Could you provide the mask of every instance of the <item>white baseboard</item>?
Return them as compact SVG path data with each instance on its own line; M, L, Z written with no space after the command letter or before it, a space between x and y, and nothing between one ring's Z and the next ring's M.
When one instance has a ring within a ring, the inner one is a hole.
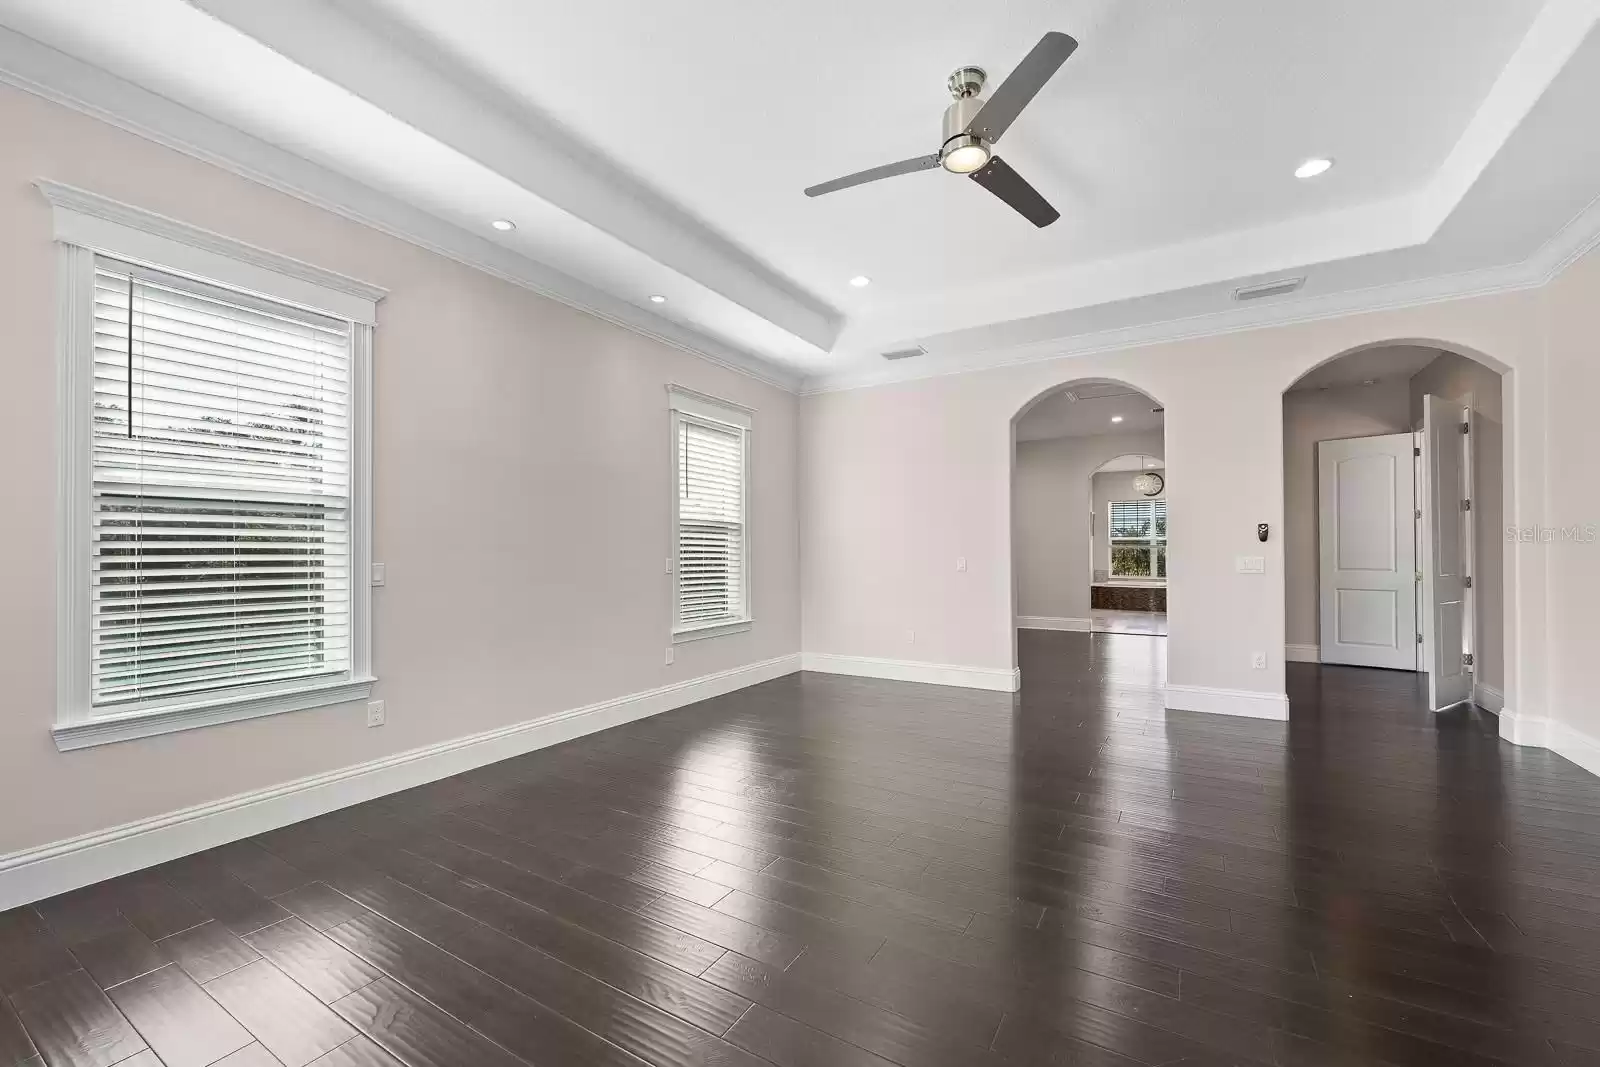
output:
M1200 712L1270 720L1287 721L1289 715L1287 694L1168 684L1165 689L1165 705L1168 709Z
M1086 618L1045 617L1034 616L1020 616L1016 619L1018 628L1061 631L1089 631L1091 627L1091 620Z
M1519 746L1547 748L1592 774L1600 776L1600 740L1565 724L1548 718L1517 714L1509 709L1499 712L1499 733L1501 738Z
M14 853L0 857L0 911L359 803L795 672L802 668L800 655L787 655L418 749Z
M1297 662L1320 663L1320 646L1309 644L1287 644L1285 648L1285 658L1287 662Z
M816 653L802 653L802 669L808 671L1008 692L1020 690L1020 669L964 666Z
M1600 776L1600 740L1560 723L1551 722L1548 729L1550 749L1592 774Z
M1520 714L1509 708L1503 708L1498 714L1498 730L1501 738L1513 744L1528 747L1549 747L1550 721L1546 718Z
M1504 695L1499 689L1485 684L1474 684L1472 700L1475 705L1497 714L1501 713L1504 707Z

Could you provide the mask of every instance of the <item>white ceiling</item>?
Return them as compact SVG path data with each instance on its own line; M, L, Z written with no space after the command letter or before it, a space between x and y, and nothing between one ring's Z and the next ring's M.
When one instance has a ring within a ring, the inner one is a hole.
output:
M1416 346L1382 346L1345 354L1310 371L1290 387L1290 391L1300 391L1372 385L1407 381L1441 355L1440 350Z
M1130 454L1117 457L1102 464L1093 473L1110 473L1139 470L1164 469L1164 463L1160 457L1140 454Z
M640 4L633 0L273 0L0 0L0 64L0 75L114 113L136 94L80 70L86 63L182 106L146 101L140 125L217 159L230 155L196 135L204 115L266 143L230 152L283 150L312 167L239 168L295 174L280 183L361 217L378 213L348 182L421 210L463 235L451 248L493 240L496 268L564 299L690 346L757 359L776 377L806 376L821 387L927 374L1098 345L1155 328L1196 333L1243 315L1288 315L1530 260L1600 193L1600 139L1582 136L1600 88L1600 5L1591 0L1344 0L1337 4L1243 0L1017 0L973 13L955 0L864 0L851 4ZM946 74L962 63L986 66L993 88L1046 29L1072 33L1081 47L1003 139L999 152L1063 212L1055 226L1037 231L971 182L937 170L809 200L800 189L848 171L936 150ZM1235 285L1289 273L1308 276L1301 293L1246 308L1229 299ZM1310 155L1331 155L1338 165L1315 181L1295 180L1292 168ZM879 352L921 343L929 356L886 365ZM510 236L486 229L496 216L518 221Z
M1163 417L1155 400L1118 383L1082 381L1039 399L1016 420L1016 440L1024 441L1103 435L1142 434L1163 430Z

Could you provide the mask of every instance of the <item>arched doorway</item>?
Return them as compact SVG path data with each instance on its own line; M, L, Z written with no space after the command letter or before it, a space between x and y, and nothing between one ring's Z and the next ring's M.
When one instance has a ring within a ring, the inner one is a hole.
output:
M1013 600L1016 625L1023 630L1094 631L1165 637L1166 627L1167 532L1164 409L1151 395L1120 381L1095 378L1068 382L1036 397L1014 420L1012 517L1013 529Z
M1468 702L1498 714L1505 701L1509 639L1502 523L1512 496L1506 454L1509 381L1505 368L1487 357L1439 342L1406 340L1362 346L1333 356L1303 374L1283 392L1285 637L1290 690L1325 667L1378 669L1413 673L1415 698L1435 710Z

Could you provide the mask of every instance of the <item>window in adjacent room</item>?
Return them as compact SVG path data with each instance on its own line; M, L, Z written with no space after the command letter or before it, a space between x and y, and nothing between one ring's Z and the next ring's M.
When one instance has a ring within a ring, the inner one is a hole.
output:
M749 579L748 492L750 411L676 387L670 389L675 492L672 518L674 587L673 632L678 641L748 629L751 620Z
M1165 498L1115 501L1109 504L1110 575L1114 578L1150 578L1165 579L1167 575L1167 511Z

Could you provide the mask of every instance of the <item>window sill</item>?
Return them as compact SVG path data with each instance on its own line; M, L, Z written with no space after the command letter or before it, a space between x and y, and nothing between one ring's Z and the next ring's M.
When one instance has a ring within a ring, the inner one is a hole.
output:
M674 631L672 638L673 644L678 644L748 631L752 629L753 621L749 619L731 622Z
M369 696L376 679L366 677L340 680L291 690L248 697L225 698L57 724L52 730L57 749L67 751L248 719L365 699Z

